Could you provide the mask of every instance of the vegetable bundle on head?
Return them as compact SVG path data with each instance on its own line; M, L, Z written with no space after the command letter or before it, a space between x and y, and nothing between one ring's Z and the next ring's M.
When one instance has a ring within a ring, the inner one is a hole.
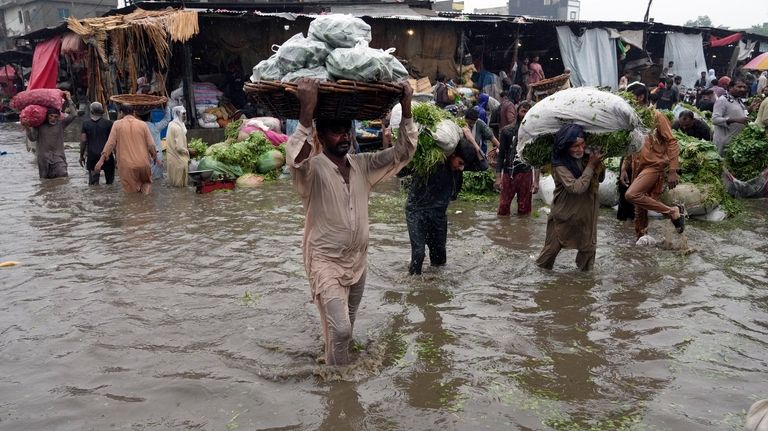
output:
M529 110L521 124L518 136L517 153L528 163L538 168L550 164L552 159L553 136L563 125L572 123L583 126L587 134L587 147L600 148L606 157L621 156L639 151L649 130L655 127L653 111L648 108L632 104L620 96L592 88L583 87L563 90L539 102ZM625 96L634 101L634 96Z
M431 103L413 103L412 108L413 119L419 126L418 145L414 156L409 165L418 174L425 177L433 173L437 166L446 161L446 155L444 149L438 144L433 135L437 131L437 127L440 122L444 120L448 120L452 121L459 127L465 125L462 120L456 118L446 111Z

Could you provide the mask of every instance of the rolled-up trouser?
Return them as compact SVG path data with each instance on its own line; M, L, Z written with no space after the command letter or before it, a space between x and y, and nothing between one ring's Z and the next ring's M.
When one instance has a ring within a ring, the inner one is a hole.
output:
M635 229L637 238L639 238L647 233L648 221L648 215L647 211L651 210L671 217L672 208L661 203L658 199L663 189L664 172L653 169L642 169L633 180L625 194L626 200L634 205L635 209Z
M502 178L502 187L497 214L504 216L509 215L511 204L515 196L517 196L518 204L517 214L522 215L530 214L532 206L532 192L531 192L533 177L533 172L529 171L513 174L503 173Z
M537 266L542 268L551 270L553 267L557 256L562 248L560 242L556 240L552 241L547 241L540 255L536 261ZM575 262L580 271L589 271L593 269L596 253L596 249L585 249L583 250L578 250Z
M447 238L447 207L417 209L406 207L406 219L411 246L412 255L409 270L409 274L421 274L423 262L425 257L425 246L429 248L430 262L432 266L445 265L447 258L446 246Z
M363 273L359 281L351 286L343 286L339 284L328 287L314 298L319 311L325 344L325 356L327 365L345 365L349 363L349 349L352 338L352 333L357 311L363 295L365 285L366 273Z

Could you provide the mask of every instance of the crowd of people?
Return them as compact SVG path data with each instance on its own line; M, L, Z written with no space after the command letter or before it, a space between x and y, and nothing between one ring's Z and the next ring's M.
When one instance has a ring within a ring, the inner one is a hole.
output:
M372 186L394 175L412 175L404 213L411 247L409 274L420 275L427 256L432 267L447 264L448 207L462 188L462 171L491 169L496 173L494 186L500 194L497 215L509 217L516 197L518 217L532 213L532 199L539 186L540 172L520 158L517 152L517 133L534 102L522 86L507 81L498 101L480 92L472 103L452 97L445 75L438 74L433 92L436 105L453 113L462 112L466 123L460 142L429 175L406 169L417 148L418 132L411 113L412 88L406 84L400 101L401 113L397 141L374 153L354 152L354 121L314 119L319 83L306 77L298 82L300 118L286 145L287 164L305 212L303 254L312 300L319 310L325 342L325 361L330 365L349 363L348 344L365 285L368 238L368 201ZM685 208L663 204L658 199L664 187L674 188L678 181L678 146L673 130L713 142L721 152L747 122L747 108L742 100L752 91L743 77L713 79L712 69L696 82L696 106L703 111L711 108L714 131L690 110L683 110L672 124L660 110L670 108L680 101L680 81L668 76L653 90L638 82L629 83L630 73L623 75L618 87L633 94L639 104L655 104L655 129L647 138L640 151L621 160L619 180L620 201L618 218L634 218L636 238L647 235L649 210L668 217L679 234L685 230ZM186 115L183 107L166 108L162 119L153 122L147 112L139 113L133 106L121 105L118 121L106 119L102 105L95 101L82 125L79 163L89 172L89 184L98 185L102 169L107 184L113 183L116 170L125 193L150 193L153 181L167 173L168 186L186 187L190 155L187 145ZM582 125L566 123L555 135L551 165L555 188L542 251L535 262L540 268L551 269L562 248L577 249L576 264L581 271L590 271L595 263L599 200L598 187L606 174L600 150L587 151L588 138ZM68 94L66 116L50 111L44 125L26 130L29 139L37 142L37 160L41 179L68 176L62 134L77 116ZM523 64L528 86L544 78L543 70L535 58ZM758 120L768 126L768 98L752 108L759 109ZM760 75L753 90L768 95L767 74ZM165 158L159 132L167 126ZM664 74L673 74L674 64L670 62Z

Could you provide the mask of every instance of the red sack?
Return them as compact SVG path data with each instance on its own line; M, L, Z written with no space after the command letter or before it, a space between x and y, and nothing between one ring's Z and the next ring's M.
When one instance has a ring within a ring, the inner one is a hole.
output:
M33 89L18 93L11 101L11 107L17 111L21 111L29 105L38 105L59 110L62 109L64 98L64 94L62 90L56 89Z
M31 127L38 127L44 123L47 119L47 112L49 108L39 105L29 105L20 112L20 124Z

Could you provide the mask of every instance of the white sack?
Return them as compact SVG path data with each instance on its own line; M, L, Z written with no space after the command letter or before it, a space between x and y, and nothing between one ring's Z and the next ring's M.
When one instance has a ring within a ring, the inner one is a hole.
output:
M271 57L258 63L252 70L252 75L249 79L253 82L257 82L261 80L279 80L282 75L282 73L278 65L278 60L276 55L272 55Z
M717 207L717 204L704 204L709 192L708 188L689 183L678 184L674 189L665 191L660 197L661 202L669 206L677 204L683 204L688 214L692 216L699 215L705 215Z
M451 120L446 119L437 123L436 128L432 135L437 145L442 149L444 154L447 156L451 154L455 151L456 147L463 136L463 132L461 127Z
M554 198L555 183L553 177L550 175L544 175L540 177L539 186L539 190L536 196L547 205L552 206Z
M353 48L340 48L333 50L327 58L326 65L329 73L334 77L358 81L376 81L395 82L407 77L408 73L404 66L391 54L395 48L385 50L371 48L361 41Z
M606 207L613 207L619 204L619 196L617 180L619 175L611 171L606 171L604 180L599 185L598 193L600 205Z
M272 48L277 59L277 63L282 73L285 74L307 68L312 68L323 65L330 51L327 45L323 42L306 38L301 33L297 33L280 46L274 45Z
M593 88L582 87L563 90L556 93L535 104L527 113L519 129L518 138L517 153L522 157L522 152L526 145L541 135L552 134L556 133L564 124L573 123L583 126L586 132L599 134L623 130L632 130L631 136L632 140L628 145L628 153L637 152L643 145L647 132L642 126L640 118L630 104L617 95Z
M360 41L370 42L372 40L371 33L371 27L361 19L351 15L337 14L319 16L310 23L308 31L308 36L315 40L324 42L333 48L352 48Z

